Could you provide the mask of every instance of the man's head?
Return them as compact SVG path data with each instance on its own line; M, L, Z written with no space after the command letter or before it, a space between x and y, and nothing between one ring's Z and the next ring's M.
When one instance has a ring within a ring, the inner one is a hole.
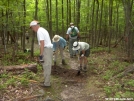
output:
M34 20L30 23L30 27L33 31L37 32L37 31L40 26L38 21Z
M73 46L72 50L76 51L80 49L80 46L78 42L76 40L73 44Z
M70 26L74 26L74 23L72 22L71 21Z
M58 42L60 40L60 36L59 35L55 35L52 40L54 42Z

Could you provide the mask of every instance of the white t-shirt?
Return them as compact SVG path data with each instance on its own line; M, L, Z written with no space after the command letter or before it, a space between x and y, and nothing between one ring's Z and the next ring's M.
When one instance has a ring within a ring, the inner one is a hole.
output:
M45 46L43 47L52 48L53 47L53 43L52 45L49 34L47 30L41 27L40 27L37 32L37 37L39 45L40 45L40 41L43 40L44 40L44 44Z
M78 42L80 47L80 51L89 49L89 44L85 42Z

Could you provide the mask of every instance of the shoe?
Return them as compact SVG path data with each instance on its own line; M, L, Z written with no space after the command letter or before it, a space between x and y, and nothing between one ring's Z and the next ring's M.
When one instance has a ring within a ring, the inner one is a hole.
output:
M45 86L44 84L40 84L41 87L46 88L50 88L52 86Z
M62 61L63 66L64 65L67 65L65 62L64 58Z
M81 72L80 69L79 71L78 69L77 76L79 76Z

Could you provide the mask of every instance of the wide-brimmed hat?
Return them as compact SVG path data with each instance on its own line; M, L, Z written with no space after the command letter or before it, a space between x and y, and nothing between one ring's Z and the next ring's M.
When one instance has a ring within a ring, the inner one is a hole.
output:
M80 46L78 42L74 42L73 44L73 48L71 49L75 50L79 50L80 48Z
M39 24L39 22L35 20L30 23L30 27L33 26L34 26L38 24Z
M59 35L55 35L52 40L54 42L58 42L60 40L60 36Z

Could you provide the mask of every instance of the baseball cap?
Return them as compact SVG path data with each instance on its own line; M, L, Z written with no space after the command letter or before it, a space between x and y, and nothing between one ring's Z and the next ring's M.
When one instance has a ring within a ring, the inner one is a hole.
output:
M34 26L38 24L39 24L39 22L35 20L30 23L30 27L33 26Z
M72 22L71 21L70 26L75 24Z

